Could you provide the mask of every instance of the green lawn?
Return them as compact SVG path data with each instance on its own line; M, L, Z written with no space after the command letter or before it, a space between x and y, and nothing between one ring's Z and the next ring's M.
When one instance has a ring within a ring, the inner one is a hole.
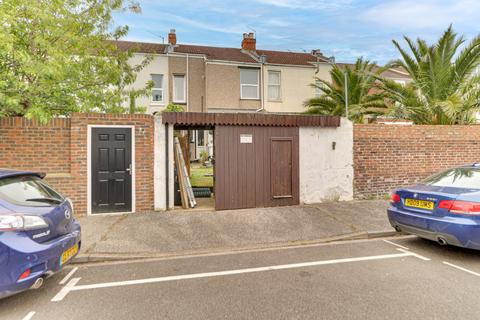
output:
M192 164L191 170L191 174L190 178L192 186L193 187L213 187L213 167L208 168L201 166L193 166ZM205 175L210 175L208 176Z

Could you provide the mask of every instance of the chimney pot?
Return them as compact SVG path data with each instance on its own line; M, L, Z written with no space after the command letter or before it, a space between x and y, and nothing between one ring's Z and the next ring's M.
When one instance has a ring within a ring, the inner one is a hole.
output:
M256 41L254 33L244 33L243 36L243 38L241 46L243 50L250 51L256 51Z
M172 45L176 45L177 44L176 31L175 29L170 29L170 31L168 35L168 44Z

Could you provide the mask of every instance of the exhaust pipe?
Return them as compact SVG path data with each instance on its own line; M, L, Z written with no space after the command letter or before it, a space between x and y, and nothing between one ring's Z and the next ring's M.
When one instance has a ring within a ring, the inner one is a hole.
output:
M44 282L44 279L45 278L41 277L37 279L31 287L31 289L38 289L42 286Z
M440 244L442 246L448 245L447 240L442 237L438 237L437 240L438 244Z

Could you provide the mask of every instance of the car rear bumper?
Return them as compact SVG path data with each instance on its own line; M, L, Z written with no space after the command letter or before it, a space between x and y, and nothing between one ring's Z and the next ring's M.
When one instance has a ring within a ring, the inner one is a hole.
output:
M81 243L81 228L77 221L73 221L73 228L71 232L46 243L38 243L32 240L25 234L21 232L8 232L0 233L0 298L4 297L29 289L39 277L48 277L57 272L64 266L60 264L60 258L63 252L77 244L80 251ZM20 276L26 269L31 269L30 275L24 279L18 280Z
M420 214L408 212L402 210L391 206L387 211L390 223L393 227L407 233L413 234L426 239L436 241L440 238L445 239L448 244L467 248L480 250L480 221L477 221L480 217L474 218L462 216L455 217L449 216L442 217L434 216L427 216L424 214Z

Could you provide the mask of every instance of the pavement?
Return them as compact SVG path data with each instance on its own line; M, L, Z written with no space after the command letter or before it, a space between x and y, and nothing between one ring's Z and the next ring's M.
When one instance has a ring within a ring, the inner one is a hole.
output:
M0 300L0 319L28 319L32 320L69 319L254 319L459 319L477 319L480 312L480 298L475 294L480 284L480 263L478 252L449 246L443 247L434 242L422 240L414 236L399 236L390 238L355 240L253 250L248 252L226 251L222 253L183 257L154 258L147 260L100 263L69 266L46 281L44 287Z
M386 217L387 200L366 200L365 201L333 202L299 206L218 211L181 210L124 215L92 216L79 218L83 232L82 239L83 243L81 252L74 262L79 263L143 258L193 254L229 250L243 250L255 248L293 245L387 236L395 234Z

